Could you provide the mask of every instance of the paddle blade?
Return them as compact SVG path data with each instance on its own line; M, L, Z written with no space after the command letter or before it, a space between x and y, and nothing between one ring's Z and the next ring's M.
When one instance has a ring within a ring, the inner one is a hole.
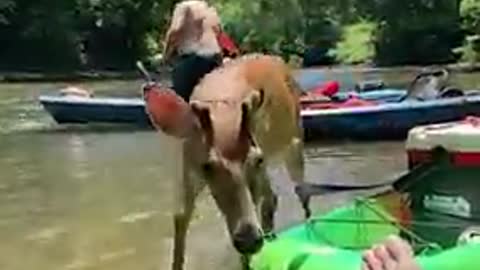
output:
M172 90L167 88L162 87L158 84L154 83L148 83L143 86L143 95L146 105L146 111L149 116L152 123L155 128L171 136L182 138L187 136L193 127L194 117L189 104Z

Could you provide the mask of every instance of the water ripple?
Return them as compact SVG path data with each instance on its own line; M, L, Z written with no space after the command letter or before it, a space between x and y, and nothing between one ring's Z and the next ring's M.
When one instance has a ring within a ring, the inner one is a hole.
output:
M146 220L151 218L157 214L158 214L158 211L145 211L143 212L136 212L130 213L121 217L119 220L120 223L135 223L139 221Z
M61 234L65 233L67 232L65 228L61 227L50 227L38 231L26 236L25 239L31 241L36 241L44 243L53 241L56 238Z

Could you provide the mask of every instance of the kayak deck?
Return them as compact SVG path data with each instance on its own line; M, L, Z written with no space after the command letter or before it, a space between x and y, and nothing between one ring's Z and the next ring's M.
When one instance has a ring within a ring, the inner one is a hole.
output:
M408 235L416 240L414 246L417 256L417 260L424 270L451 270L455 269L470 270L478 269L478 264L475 257L480 254L480 244L474 245L472 244L449 249L445 249L434 243L422 242L421 238L409 232L407 228L409 220L408 214L400 205L400 197L392 193L375 198L359 199L349 205L332 211L320 217L313 218L303 224L280 233L266 243L263 249L258 254L254 256L251 265L254 270L280 269L297 270L360 270L363 250L383 241L391 234Z

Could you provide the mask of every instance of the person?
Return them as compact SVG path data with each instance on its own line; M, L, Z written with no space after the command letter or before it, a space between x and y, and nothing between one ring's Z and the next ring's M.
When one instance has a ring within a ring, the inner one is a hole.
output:
M172 77L173 90L185 100L188 102L193 89L206 74L223 64L223 54L228 53L233 55L239 51L230 37L222 31L220 19L215 8L208 5L204 0L188 0L177 3L174 9L170 25L165 36L165 40L163 58L168 63L175 59L173 64Z
M410 245L406 241L395 235L388 237L381 245L375 246L364 252L361 270L421 270L415 259L413 251Z
M83 88L79 86L71 85L68 86L59 90L60 95L63 96L74 97L89 98L93 97L93 92L90 91Z
M447 85L449 78L449 72L445 69L434 69L426 68L420 72L410 84L407 90L407 94L406 99L423 100L433 100L438 98L441 92Z

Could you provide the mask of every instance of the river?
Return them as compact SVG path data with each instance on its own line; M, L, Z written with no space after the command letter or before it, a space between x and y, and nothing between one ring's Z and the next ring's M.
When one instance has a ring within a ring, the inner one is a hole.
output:
M176 150L170 138L150 131L95 129L57 126L36 101L38 94L50 93L66 83L0 84L0 270L68 270L79 269L152 270L169 269L171 242L173 233L171 224L173 163ZM387 180L405 169L404 142L383 142L367 143L339 142L309 144L305 152L307 159L307 180L321 182L379 182ZM187 269L203 270L212 269L238 269L238 259L229 243L222 219L206 191L198 201L187 244ZM288 182L279 172L275 185L280 194L280 209L276 219L280 229L301 221L301 214ZM138 92L140 81L83 82L99 95L135 96ZM323 196L314 201L316 211L322 211L351 198L351 194ZM480 88L479 74L456 75L453 81L465 88ZM413 75L390 72L382 74L386 81L395 84L403 84Z

